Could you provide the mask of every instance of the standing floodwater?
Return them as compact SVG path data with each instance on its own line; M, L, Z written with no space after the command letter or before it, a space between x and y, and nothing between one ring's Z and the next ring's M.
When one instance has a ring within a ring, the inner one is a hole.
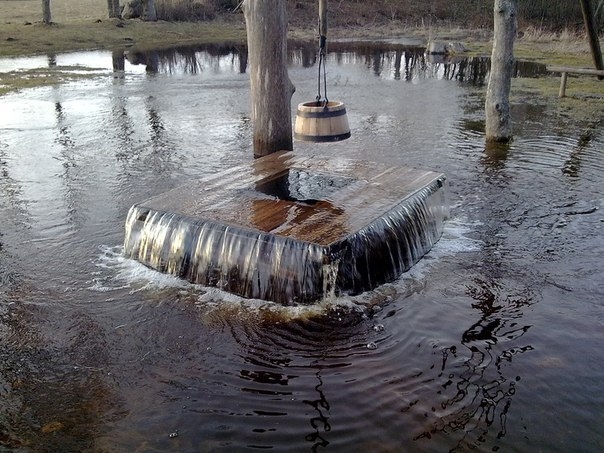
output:
M332 299L309 307L288 307L246 300L161 275L123 257L124 223L130 206L176 187L252 160L247 65L242 48L217 46L174 53L131 54L125 60L104 51L0 62L0 71L41 66L86 73L68 83L4 96L0 105L0 447L15 451L248 451L271 448L276 451L467 451L599 451L603 442L604 278L603 266L604 131L600 106L587 118L573 118L565 101L524 94L513 97L515 140L509 148L485 149L482 131L485 77L489 66L480 58L445 63L424 59L420 48L347 43L331 47L328 78L331 94L346 103L352 137L345 142L322 145L295 142L296 153L331 155L446 173L452 210L441 240L412 270L397 281L358 296ZM291 107L314 98L316 69L313 51L298 49L291 54L290 76L297 88ZM518 66L519 76L542 76L539 68Z

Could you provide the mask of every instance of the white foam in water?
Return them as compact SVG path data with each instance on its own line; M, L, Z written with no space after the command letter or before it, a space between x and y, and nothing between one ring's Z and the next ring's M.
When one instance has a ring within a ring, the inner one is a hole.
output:
M285 306L275 302L257 299L248 299L222 290L214 287L205 287L190 284L203 291L198 298L198 305L204 307L224 308L225 306L230 309L238 308L245 312L249 311L270 313L277 316L283 321L288 320L301 319L324 314L328 310L336 308L346 308L355 311L363 312L368 304L360 302L362 295L354 297L353 296L331 297L317 302L313 304L305 305Z
M480 222L469 223L466 219L458 218L453 218L446 221L442 236L430 252L431 255L438 256L448 256L466 252L475 252L481 250L484 244L482 241L468 237L467 235L473 232Z
M150 269L137 261L124 256L122 246L100 246L101 254L98 258L96 264L101 270L94 275L89 289L101 292L127 290L130 294L143 291L151 291L168 288L188 289L198 293L197 305L207 308L217 308L226 306L231 309L236 308L255 311L269 311L284 318L296 319L320 314L331 308L340 307L355 310L363 310L370 306L380 305L403 290L408 284L409 280L420 282L428 277L434 264L444 257L479 251L483 245L482 241L467 236L475 230L478 223L472 223L463 218L447 219L442 236L427 255L406 272L395 282L383 285L373 290L354 296L331 297L310 305L285 306L272 302L256 299L249 299L211 287L206 287L188 282L182 279Z
M326 309L340 304L325 302L320 302L310 305L286 306L274 302L256 299L247 299L237 295L223 291L214 287L203 287L196 285L204 291L198 298L198 306L206 308L210 307L219 309L223 308L232 309L240 309L239 313L240 315L246 312L259 312L270 313L277 316L282 321L305 318L320 315L324 313Z
M283 319L295 319L322 314L329 306L342 305L336 298L329 302L302 306L285 306L272 302L256 299L247 299L237 295L223 291L214 287L203 287L167 274L160 273L143 265L137 261L124 257L122 245L112 247L104 245L100 247L101 253L95 265L101 269L91 281L90 290L101 292L109 292L127 289L130 294L143 291L155 291L166 288L187 289L198 292L197 303L200 307L209 308L217 308L240 309L254 312L269 311ZM351 304L348 298L347 305Z
M474 239L467 236L473 232L480 222L470 222L464 218L457 217L448 219L445 223L443 233L440 239L425 256L400 278L411 278L419 280L426 278L430 271L434 262L438 262L442 258L456 255L462 253L470 253L480 251L484 244L481 240Z
M111 271L111 275L107 275L102 270L91 280L92 286L88 288L100 292L105 292L124 289L128 289L133 292L173 287L178 288L192 287L193 285L174 276L160 273L149 268L134 260L126 258L123 253L123 246L117 246L111 247L104 245L99 247L101 251L101 255L97 258L96 266L102 269Z

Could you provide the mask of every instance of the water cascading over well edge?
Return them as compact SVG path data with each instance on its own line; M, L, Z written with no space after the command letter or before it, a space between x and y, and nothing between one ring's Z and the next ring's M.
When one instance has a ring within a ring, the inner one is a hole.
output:
M441 236L444 222L448 214L443 176L415 193L366 226L326 246L244 227L167 212L157 211L142 205L134 205L127 216L124 249L126 255L160 272L168 273L200 285L214 287L248 298L268 300L285 305L314 302L329 296L345 294L358 294L395 279L421 259Z

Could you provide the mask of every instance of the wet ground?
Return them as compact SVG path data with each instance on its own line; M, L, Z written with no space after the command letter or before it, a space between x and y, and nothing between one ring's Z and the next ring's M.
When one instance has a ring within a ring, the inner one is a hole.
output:
M0 62L2 71L42 65L62 70L71 65L94 67L95 77L3 96L0 112L0 447L16 451L371 451L597 451L603 448L604 312L604 212L604 129L601 116L580 123L567 116L556 100L533 97L512 106L516 138L510 147L485 149L482 129L486 59L463 60L447 65L424 60L417 48L346 43L328 56L329 97L346 103L353 138L326 146L296 142L296 153L336 155L444 172L448 176L452 216L438 245L399 281L360 296L339 298L309 307L286 308L199 288L153 272L121 256L125 217L131 205L189 181L252 159L249 89L244 52L232 46L128 56L96 52ZM312 51L293 52L289 74L297 88L292 105L315 99L316 68ZM531 67L525 75L539 75L543 69Z

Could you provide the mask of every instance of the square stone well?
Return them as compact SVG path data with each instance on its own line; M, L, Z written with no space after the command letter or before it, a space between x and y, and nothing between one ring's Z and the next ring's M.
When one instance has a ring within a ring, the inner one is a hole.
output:
M419 260L441 236L447 213L445 176L440 173L342 158L298 155L291 152L279 152L188 184L134 205L128 214L124 247L126 255L158 271L173 274L197 284L216 287L245 297L274 301L282 304L311 303L331 294L356 294L397 278Z

